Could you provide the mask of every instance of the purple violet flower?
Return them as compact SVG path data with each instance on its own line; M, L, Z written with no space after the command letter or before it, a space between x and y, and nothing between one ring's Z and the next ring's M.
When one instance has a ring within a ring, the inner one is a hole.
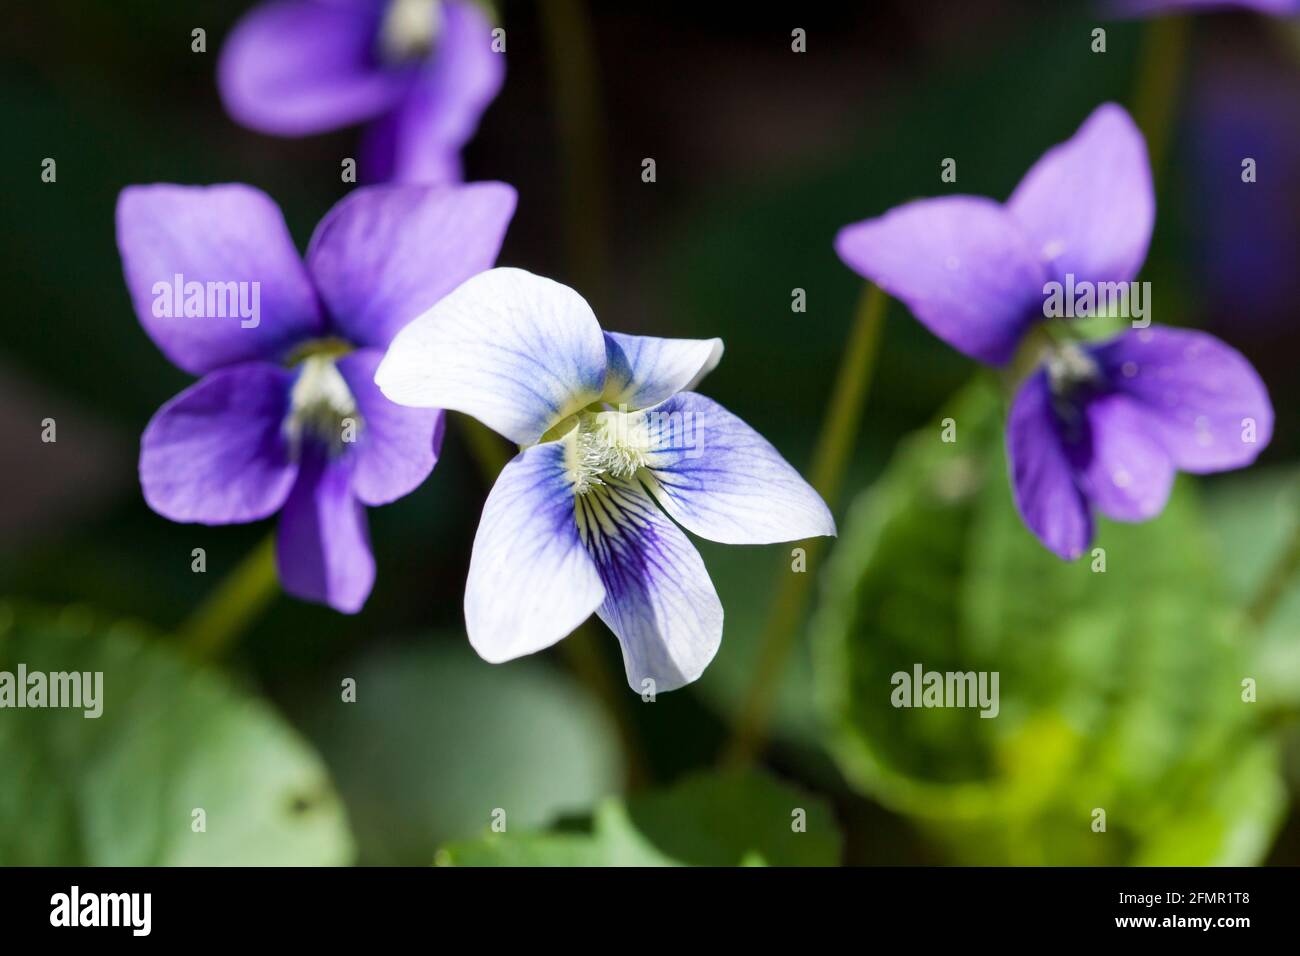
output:
M448 408L471 415L521 447L488 495L473 548L465 596L467 635L482 658L497 663L539 651L564 638L595 611L620 640L629 685L639 693L673 690L699 678L720 645L724 612L699 554L682 529L729 544L764 544L835 534L833 518L820 497L763 437L721 406L691 390L721 360L722 341L666 339L603 332L586 301L571 288L517 269L494 268L471 279L399 333L375 375L378 386L394 402L419 408Z
M1108 14L1121 17L1146 17L1172 13L1204 13L1237 10L1251 11L1274 16L1289 16L1300 12L1300 0L1108 0L1103 5Z
M314 231L305 259L298 255L277 204L261 191L239 183L202 187L161 184L127 187L117 204L117 241L133 306L145 330L170 361L201 379L159 408L141 438L140 480L150 508L173 521L218 525L256 521L280 512L276 561L287 592L350 613L360 610L372 588L375 572L364 507L386 504L411 492L427 477L436 462L443 432L442 411L394 406L372 383L386 345L403 325L471 276L493 265L516 203L514 189L496 182L455 187L380 186L357 189L331 209Z
M493 51L491 25L471 0L272 0L251 10L235 27L222 48L218 70L218 86L228 112L241 124L265 133L293 137L321 133L360 123L369 123L360 148L359 171L364 180L433 183L461 180L460 150L474 133L481 115L503 85L504 54Z
M1029 328L1044 319L1049 299L1065 288L1123 293L1122 302L1145 257L1154 221L1154 193L1144 141L1127 112L1112 103L1096 109L1071 139L1050 149L1026 174L1005 205L983 197L959 196L917 200L840 231L835 249L846 264L904 302L924 325L952 346L989 365L1003 365L1012 358ZM1211 335L1193 331L1148 327L1136 326L1102 343L1067 342L1046 346L1043 364L1021 384L1010 409L1007 445L1014 496L1024 522L1046 547L1066 560L1080 556L1093 539L1093 508L1115 521L1141 521L1156 516L1165 505L1176 469L1198 474L1249 465L1272 438L1273 412L1265 386L1245 357Z

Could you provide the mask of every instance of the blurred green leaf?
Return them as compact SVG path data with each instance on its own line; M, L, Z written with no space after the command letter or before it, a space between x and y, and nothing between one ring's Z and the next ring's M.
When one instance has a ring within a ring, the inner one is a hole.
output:
M494 833L447 847L438 854L439 864L506 866L617 865L661 866L676 865L717 866L754 865L795 866L834 866L840 861L841 838L829 804L753 770L695 775L666 790L635 794L625 801L609 800L597 807L586 829L580 832L520 833Z
M819 688L835 731L834 750L849 781L934 832L958 859L1027 864L1257 863L1268 843L1241 833L1273 833L1283 809L1275 744L1256 718L1256 705L1242 703L1240 681L1249 674L1241 647L1243 628L1209 551L1195 497L1182 481L1159 519L1139 525L1101 523L1095 546L1105 549L1106 573L1094 573L1090 556L1069 564L1048 553L1023 526L1012 503L1002 445L1002 401L983 383L964 392L946 413L957 422L957 443L943 443L937 423L906 441L880 483L862 495L844 527L815 626ZM1001 710L995 719L982 719L974 708L897 708L891 705L891 675L920 664L929 672L998 672ZM1106 810L1107 833L1091 831L1094 808ZM1228 798L1244 790L1256 796L1247 802ZM1198 840L1177 838L1193 828Z
M30 672L102 672L102 715L87 719L82 709L6 709L0 713L0 764L5 771L0 791L0 865L316 865L349 863L354 851L342 808L319 758L265 703L236 688L217 674L196 668L156 641L144 640L127 625L105 626L84 610L36 611L0 604L0 669L15 675L20 662ZM198 807L206 813L206 832L192 832L193 812Z
M1243 604L1254 600L1271 568L1278 562L1287 543L1300 524L1300 473L1291 465L1259 471L1249 471L1228 476L1213 484L1206 496L1207 514L1211 523L1216 556L1234 596ZM1258 636L1252 639L1253 664L1250 673L1257 680L1262 708L1300 707L1300 576L1282 593Z
M616 736L602 710L581 686L536 659L494 666L477 658L462 635L449 634L440 639L425 635L418 645L386 648L344 667L338 677L356 679L356 702L343 703L338 680L311 702L303 720L332 768L352 817L363 864L430 865L437 845L482 831L499 807L511 826L522 830L550 825L562 813L584 812L599 799L618 791L623 774Z

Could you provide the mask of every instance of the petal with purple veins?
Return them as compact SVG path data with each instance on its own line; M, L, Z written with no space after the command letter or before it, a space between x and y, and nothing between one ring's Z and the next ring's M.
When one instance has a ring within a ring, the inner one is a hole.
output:
M1025 381L1015 396L1009 415L1006 437L1010 476L1015 504L1026 525L1050 551L1067 560L1077 558L1088 546L1093 536L1093 524L1087 503L1077 484L1070 458L1071 446L1067 446L1054 410L1047 375L1040 370Z
M920 322L941 339L962 352L986 364L1001 365L1011 358L1027 325L1042 314L1044 274L1017 224L1000 204L982 197L957 196L915 201L890 210L882 216L843 228L835 241L836 252L848 266L906 304Z
M150 421L142 436L139 469L144 498L155 512L173 521L212 524L241 523L260 520L279 510L289 494L298 472L282 427L288 412L292 373L267 363L251 363L214 371L163 405Z
M361 502L371 506L387 504L415 490L428 476L436 464L443 437L445 416L441 409L410 408L390 402L373 383L373 376L383 355L378 349L365 349L350 353L339 360L337 366L355 399L360 420L356 444L347 451L356 458L351 488Z
M605 337L607 360L607 373L603 400L614 407L625 406L629 409L641 409L665 400L682 391L692 389L720 362L724 347L720 338L704 340L671 339L606 332Z
M652 494L672 518L688 530L710 540L731 544L767 544L835 534L835 523L824 501L770 443L736 416L709 398L687 391L632 417L629 432L643 436L645 479Z
M462 186L373 186L355 190L331 209L316 229L308 249L307 264L334 328L355 344L385 347L403 326L428 309L470 277L493 266L516 205L515 189L503 183L485 182Z
M723 608L697 549L639 486L613 479L578 497L577 508L579 531L597 566L606 596L597 613L620 640L628 685L639 694L647 690L647 679L655 693L673 690L697 680L720 647L723 625Z
M277 360L302 338L319 333L321 320L313 288L278 207L264 192L244 185L187 186L158 184L126 187L118 198L116 213L117 242L128 287L137 316L152 339L174 364L196 375L227 365L259 358ZM203 316L183 314L190 288L202 292Z
M299 476L281 513L277 536L277 565L284 591L302 599L327 605L343 613L358 613L369 596L375 577L375 562L371 551L366 510L350 488L354 463L347 455L334 456L315 441L304 442Z
M1054 278L1063 282L1067 274L1073 274L1078 282L1128 282L1136 276L1145 260L1155 217L1155 197L1145 140L1128 113L1115 103L1098 106L1070 139L1049 149L1027 172L1007 202L1007 209L1029 236L1035 254Z
M561 284L518 269L498 268L475 275L398 333L376 375L376 383L393 402L419 407L439 407L467 413L521 446L536 443L551 427L600 398L605 383L606 355L604 336L588 304L577 292Z
M1274 413L1266 387L1252 366L1241 354L1210 334L1191 330L1155 327L1131 330L1090 350L1111 387L1140 402L1153 430L1178 469L1203 474L1249 465L1271 441Z
M487 661L498 663L539 651L561 640L586 620L605 598L605 590L595 566L579 538L575 514L575 497L567 459L569 442L556 440L526 449L505 466L489 494L473 544L464 602L467 631L472 646Z

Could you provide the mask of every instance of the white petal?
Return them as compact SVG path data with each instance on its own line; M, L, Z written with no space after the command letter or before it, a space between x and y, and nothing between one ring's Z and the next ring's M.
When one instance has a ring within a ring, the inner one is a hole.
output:
M517 269L496 268L469 279L398 333L376 374L376 384L393 401L403 405L452 409L471 415L519 445L533 444L553 425L599 398L604 388L606 357L604 338L591 308L577 292L559 283Z
M707 539L730 544L767 544L835 534L834 519L822 498L765 439L739 418L705 396L686 392L641 413L649 446L646 454L647 484L665 510L688 530Z
M469 641L483 659L497 663L533 653L557 642L586 620L602 601L606 593L592 560L578 537L572 485L567 473L564 442L548 442L523 451L504 467L487 499L473 546L465 597L465 614Z
M605 333L608 369L603 400L613 406L625 406L629 409L641 409L665 400L681 391L693 388L720 362L725 347L719 338L705 340L671 339L615 333Z

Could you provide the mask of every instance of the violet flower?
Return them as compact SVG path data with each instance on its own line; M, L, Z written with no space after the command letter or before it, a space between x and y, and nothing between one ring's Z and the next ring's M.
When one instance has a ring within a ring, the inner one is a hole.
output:
M476 130L481 115L500 89L504 75L504 55L493 51L490 23L471 0L272 0L253 9L239 21L221 49L217 83L228 112L241 124L265 133L294 137L321 133L361 123L369 124L362 141L358 166L363 181L440 182L461 180L460 151Z
M150 508L173 521L217 525L257 521L280 511L276 560L285 591L348 613L360 610L372 588L376 568L369 544L365 507L389 503L417 488L435 465L443 432L442 411L394 406L372 384L384 349L400 327L469 277L493 264L516 203L513 188L496 182L456 187L382 186L357 189L335 206L317 226L304 260L298 255L277 205L260 190L237 184L202 187L161 184L127 187L117 201L117 240L134 308L146 332L172 362L201 379L161 407L142 435L139 478Z
M833 518L820 497L763 437L721 406L691 390L721 360L722 341L666 339L603 332L585 299L566 286L520 270L497 268L474 277L398 333L375 379L385 396L403 405L464 411L522 447L489 493L474 543L465 596L466 626L471 644L487 661L500 662L541 650L561 640L595 611L620 640L629 686L641 693L672 690L698 678L720 645L724 611L697 550L681 529L724 544L761 544L834 534Z
M1300 0L1107 0L1103 5L1108 14L1124 17L1144 17L1172 13L1202 13L1241 10L1276 16L1288 16L1300 13Z
M1070 140L1051 149L1028 171L1005 204L969 195L914 201L840 231L835 246L843 262L905 303L920 321L949 344L989 365L1002 365L1012 357L1030 327L1043 320L1047 300L1062 288L1126 291L1145 258L1154 219L1154 194L1144 140L1127 113L1112 103L1097 108ZM1027 526L1054 553L1071 560L1085 551L1093 538L1093 509L1117 521L1143 521L1160 513L1166 502L1176 469L1201 474L1249 465L1272 438L1273 411L1264 384L1242 355L1207 333L1139 326L1100 344L1068 341L1045 346L1042 365L1021 384L1010 411L1006 442L1015 501Z

